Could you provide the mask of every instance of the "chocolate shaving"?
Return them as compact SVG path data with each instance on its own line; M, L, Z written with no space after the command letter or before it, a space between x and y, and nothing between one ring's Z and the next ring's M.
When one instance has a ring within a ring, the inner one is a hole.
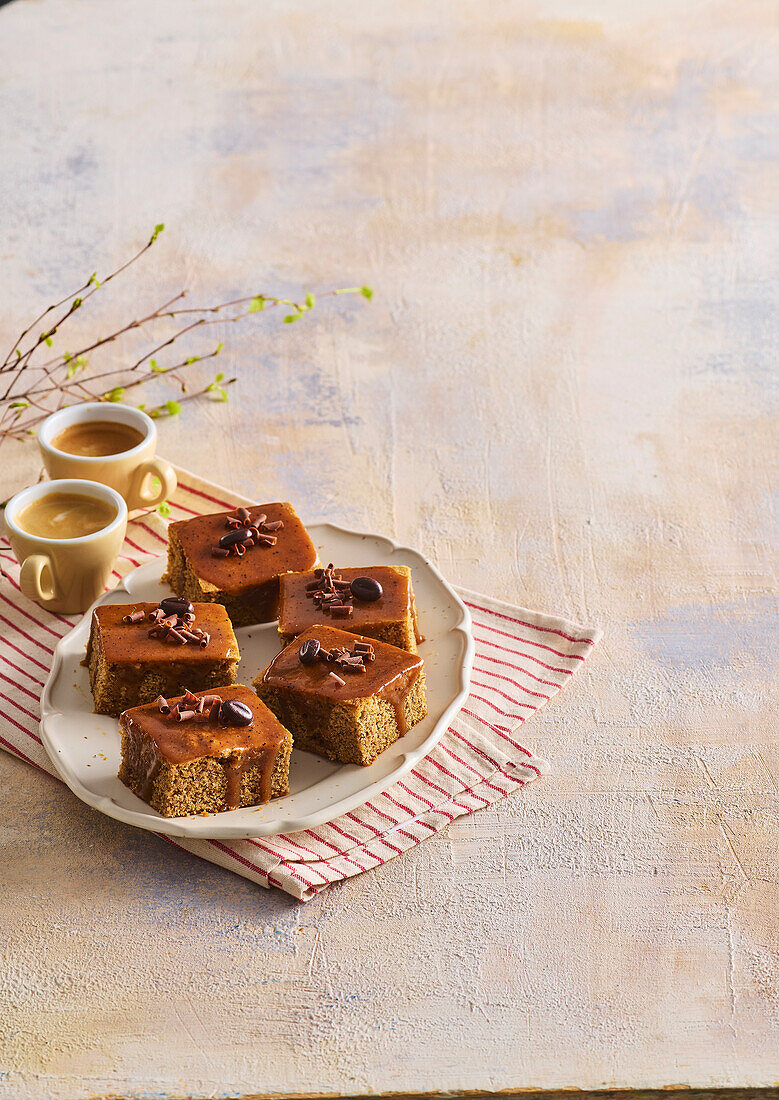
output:
M253 518L248 509L241 507L236 510L235 514L226 517L226 525L230 533L245 529L246 537L232 544L229 534L222 537L219 541L220 545L212 548L212 556L223 558L232 555L240 557L248 550L256 546L274 546L278 539L269 533L283 528L284 524L282 520L267 521L266 514L260 514ZM223 545L226 541L230 545Z
M208 717L214 717L214 712L218 713L222 698L216 695L205 695L200 698L188 689L185 689L184 695L174 708L161 696L156 700L156 704L162 714L170 715L178 722L188 721L198 716L202 716L207 708L212 707Z
M123 618L124 622L137 623L147 620L153 624L147 633L149 638L157 638L183 645L194 642L204 648L211 638L201 629L194 626L196 616L193 611L185 611L166 614L161 605L167 601L163 600L158 607L147 614L137 609ZM179 599L179 605L193 607L187 600ZM175 602L174 597L168 597L169 602Z
M341 671L360 673L364 674L367 670L365 661L374 659L373 648L368 643L356 642L351 651L346 646L335 646L328 650L321 646L315 638L310 638L301 645L299 654L302 664L309 667L314 665L317 660L334 665ZM314 656L307 652L307 647L314 647L318 650ZM331 671L329 674L342 683L344 682L338 674ZM363 647L359 650L355 647Z
M353 670L364 674L367 671L365 665L359 656L342 656L337 662L338 666L344 669Z
M340 671L363 673L367 672L366 661L371 661L375 659L373 648L367 643L355 642L351 651L343 646L335 646L328 651L321 649L319 653L320 659L335 665Z
M218 721L221 705L221 700L220 700L213 703L210 710L209 715L209 720L214 722Z
M345 685L345 680L332 671L329 672L329 677L335 681L341 686Z
M352 604L353 596L351 590L350 582L344 580L341 575L336 575L333 563L329 563L326 568L318 568L313 572L316 580L306 585L306 598L312 598L322 612L338 619L351 617L353 613Z

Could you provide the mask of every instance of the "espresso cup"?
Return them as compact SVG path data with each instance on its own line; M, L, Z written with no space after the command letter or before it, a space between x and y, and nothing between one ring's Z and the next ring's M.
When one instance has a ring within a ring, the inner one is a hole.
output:
M23 594L49 610L68 614L85 611L104 591L115 561L124 540L128 514L124 499L114 489L94 482L74 479L62 479L42 482L19 492L6 505L4 516L6 529L11 546L21 566L20 585ZM31 504L53 494L71 494L93 498L109 505L114 513L105 526L90 534L69 538L52 538L30 533L20 524L20 517Z
M52 479L83 479L107 485L122 495L129 510L153 507L172 496L177 486L176 476L170 464L155 456L157 441L157 430L153 420L141 410L126 405L98 402L88 402L54 412L44 421L38 433L38 443L46 470ZM97 427L101 423L116 424L118 430L130 430L131 438L139 441L128 449L111 454L95 455L71 453L57 447L54 441L69 429L82 425L88 433L90 423ZM162 482L159 491L155 491L148 483L154 476Z

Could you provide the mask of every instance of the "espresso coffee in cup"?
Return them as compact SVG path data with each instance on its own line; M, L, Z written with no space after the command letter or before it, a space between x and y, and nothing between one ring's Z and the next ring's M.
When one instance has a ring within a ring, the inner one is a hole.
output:
M16 523L26 534L55 540L79 538L96 533L106 527L116 518L117 509L108 501L74 492L54 492L39 497L31 502L17 514Z
M87 402L56 411L44 421L38 432L38 442L45 467L52 479L83 479L107 485L121 494L129 509L151 508L173 496L177 483L172 465L156 456L157 430L154 421L140 409L116 403L100 402Z
M41 482L16 494L5 507L4 521L11 547L21 565L20 582L22 593L48 610L67 614L85 611L104 591L125 536L128 515L125 501L114 489L95 482L71 479Z
M50 439L53 448L71 455L94 457L101 457L117 455L133 449L143 442L144 438L143 434L131 425L109 420L97 420L72 423Z

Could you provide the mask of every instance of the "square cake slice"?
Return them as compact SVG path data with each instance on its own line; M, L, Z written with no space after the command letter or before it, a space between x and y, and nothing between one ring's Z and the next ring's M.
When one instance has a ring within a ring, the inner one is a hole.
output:
M206 814L261 804L287 793L292 736L250 689L240 684L218 688L215 692L186 693L179 700L161 700L125 711L120 718L121 748L122 758L118 778L164 817Z
M285 572L311 569L317 562L317 552L301 521L290 503L278 502L200 516L170 524L168 529L169 541L166 579L178 594L194 602L211 601L225 606L235 626L242 626L273 621L278 617L279 575Z
M331 566L311 571L283 574L280 578L279 623L278 630L283 644L287 644L308 627L320 624L333 624L357 634L383 641L412 653L417 652L417 643L423 639L419 633L410 568L406 566L369 566L336 570Z
M297 747L342 763L369 765L387 748L427 714L423 659L417 655L376 640L348 633L329 625L309 627L279 653L252 684L260 697L292 733Z
M209 603L190 604L185 598L169 597L156 604L144 602L133 604L101 604L94 609L85 663L88 667L95 712L116 717L125 709L149 702L159 695L179 695L187 685L194 689L205 689L234 682L240 655L232 624L223 606Z

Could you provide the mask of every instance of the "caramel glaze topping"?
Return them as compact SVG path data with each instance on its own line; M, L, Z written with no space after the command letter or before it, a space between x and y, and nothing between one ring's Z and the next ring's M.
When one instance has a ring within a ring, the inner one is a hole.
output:
M111 663L123 665L174 664L195 665L239 658L239 649L228 614L222 605L210 603L194 603L195 624L209 635L208 645L203 648L196 644L182 646L174 645L162 638L148 637L149 616L159 605L152 603L141 602L133 604L101 604L93 611L93 623L98 627L99 641L103 656ZM141 622L124 622L135 611L144 611L146 618Z
M336 569L333 574L347 583L359 577L368 577L380 583L382 594L379 599L369 602L352 597L350 601L352 612L348 620L348 629L356 631L367 625L378 625L403 619L413 608L410 574L389 566L367 566L359 568ZM283 574L280 579L279 631L283 634L297 634L311 625L331 622L331 615L311 598L309 588L317 578L314 570L308 572Z
M206 715L179 723L174 712L162 713L157 702L126 710L120 717L120 728L126 735L129 772L140 779L136 793L146 801L151 797L155 780L163 763L180 765L204 758L214 758L223 767L226 779L225 810L234 809L240 805L241 780L245 770L257 766L261 767L261 793L263 802L270 800L272 775L281 744L289 737L287 731L251 689L239 684L195 693L196 697L217 695L223 700L239 700L252 710L253 720L249 726L222 725L218 719ZM166 701L174 709L182 697Z
M423 658L374 639L366 638L326 625L309 627L278 654L264 672L262 682L270 687L314 697L324 698L337 703L351 703L376 695L387 700L394 708L399 731L402 736L406 731L404 712L406 696L417 679L424 665ZM367 663L365 672L358 674L339 669L335 678L331 674L335 666L325 661L308 664L301 662L299 654L302 645L310 638L317 640L324 651L342 647L351 651L355 642L368 643L372 649L375 659Z
M290 503L283 502L249 506L251 517L266 515L266 526L282 520L283 527L273 532L276 542L272 545L258 546L241 556L230 554L224 557L214 557L214 550L227 531L227 519L236 516L236 510L200 516L172 524L171 529L175 531L187 558L198 577L231 594L240 595L277 578L279 574L289 570L307 570L312 568L317 559L317 553L303 525Z

